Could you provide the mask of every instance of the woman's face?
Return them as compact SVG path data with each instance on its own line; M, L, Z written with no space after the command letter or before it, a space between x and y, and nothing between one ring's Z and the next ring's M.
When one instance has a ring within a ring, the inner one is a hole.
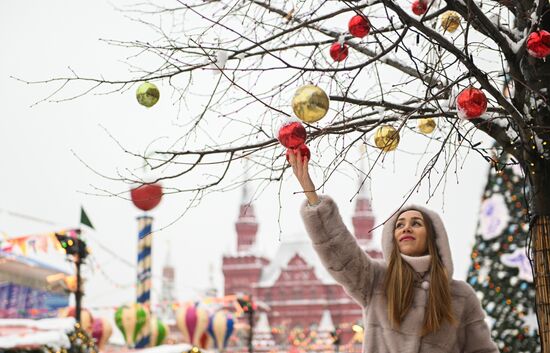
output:
M422 256L428 254L427 235L427 231L423 217L419 211L413 210L408 210L399 215L395 225L394 236L401 253L410 256Z

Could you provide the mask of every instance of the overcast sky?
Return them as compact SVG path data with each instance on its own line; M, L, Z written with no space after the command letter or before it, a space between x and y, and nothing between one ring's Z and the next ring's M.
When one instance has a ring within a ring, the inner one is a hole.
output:
M84 206L96 229L86 233L96 264L91 265L94 271L87 271L87 291L83 304L91 307L116 306L133 300L135 271L128 263L135 263L137 230L136 218L140 213L130 202L119 198L92 196L98 187L118 192L128 186L106 180L98 174L115 175L117 168L136 168L137 164L112 139L109 134L129 150L140 152L157 136L176 136L179 132L174 123L178 113L169 89L161 84L161 101L149 111L136 103L134 89L109 95L88 95L68 102L32 104L46 97L59 86L53 85L27 85L16 80L12 76L31 81L70 75L69 67L84 76L128 77L130 68L123 61L130 54L127 50L110 46L98 39L145 40L154 36L146 27L129 20L105 1L0 1L0 36L2 47L0 58L0 86L2 101L0 108L0 153L3 166L0 181L0 231L12 236L78 226L80 206ZM209 267L213 267L213 279L217 288L222 288L221 255L236 246L234 225L241 199L241 190L206 195L200 205L178 220L188 201L186 195L170 195L152 212L155 228L163 228L154 235L154 277L158 280L170 243L172 264L176 267L179 300L191 299L209 285ZM444 187L437 191L428 206L442 213L450 235L455 264L455 278L465 279L487 168L485 161L476 154L470 154L465 162L460 160L456 176L453 169ZM279 190L278 184L263 190L254 204L260 225L258 240L267 254L273 254L278 246L279 229L283 238L305 232L297 211L303 196L293 194L299 187L289 174ZM386 158L385 165L373 174L372 191L374 210L380 222L400 204L420 173L414 153L396 152ZM350 225L356 181L349 175L338 175L326 185L325 191L337 200L346 223ZM402 141L400 148L406 152L423 150L418 140ZM412 200L423 203L427 200L426 187L412 196ZM40 222L15 216L14 212L46 221ZM104 250L102 246L111 249L119 258ZM281 205L279 221L279 198Z

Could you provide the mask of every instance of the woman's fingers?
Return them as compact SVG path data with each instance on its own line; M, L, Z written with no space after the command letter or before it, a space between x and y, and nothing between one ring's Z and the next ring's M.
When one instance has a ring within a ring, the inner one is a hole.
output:
M296 157L292 150L290 150L289 157L289 163L294 169L296 162Z

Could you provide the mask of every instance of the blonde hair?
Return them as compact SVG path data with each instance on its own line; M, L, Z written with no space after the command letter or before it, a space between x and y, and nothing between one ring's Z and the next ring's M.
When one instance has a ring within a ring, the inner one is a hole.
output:
M423 212L416 210L422 214L427 234L428 252L431 256L430 271L430 284L425 319L422 331L422 337L439 329L445 320L452 324L456 324L456 320L453 315L451 303L450 285L447 271L443 264L437 248L434 228L430 218ZM414 293L414 283L415 271L400 255L399 249L394 237L392 237L393 247L385 279L385 286L388 303L387 308L389 320L393 327L399 327L412 305Z

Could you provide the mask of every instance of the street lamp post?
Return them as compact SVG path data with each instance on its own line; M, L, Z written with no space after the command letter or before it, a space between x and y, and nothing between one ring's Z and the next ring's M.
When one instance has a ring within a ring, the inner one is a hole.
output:
M83 240L79 238L81 231L80 229L74 229L74 236L69 236L65 234L57 233L55 234L57 239L68 256L71 256L76 268L76 280L75 303L75 318L77 323L81 324L81 312L82 308L81 303L83 294L81 287L81 265L88 254L87 245Z

